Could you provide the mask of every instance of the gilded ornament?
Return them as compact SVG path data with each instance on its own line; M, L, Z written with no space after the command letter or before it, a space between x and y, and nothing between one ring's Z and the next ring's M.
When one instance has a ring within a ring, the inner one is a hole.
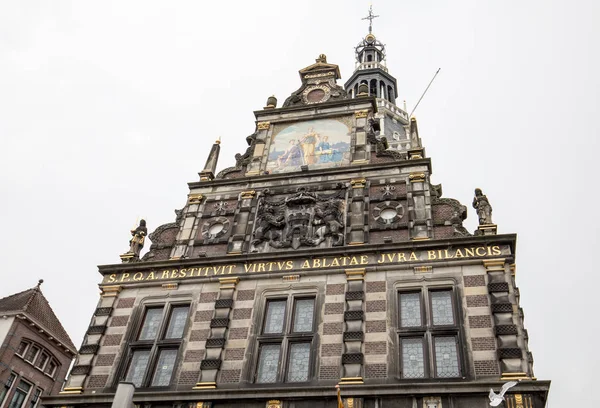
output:
M257 125L257 129L260 130L268 130L270 127L270 122L258 122Z

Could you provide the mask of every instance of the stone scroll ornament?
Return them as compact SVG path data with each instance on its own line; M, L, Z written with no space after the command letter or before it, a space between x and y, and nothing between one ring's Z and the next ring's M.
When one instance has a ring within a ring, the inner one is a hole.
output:
M302 246L315 247L325 242L327 246L342 246L344 241L344 215L345 203L343 191L340 190L332 194L318 195L301 186L296 193L278 200L269 199L270 192L265 190L259 204L252 243L254 252L260 252L266 250L266 246L274 248L290 248L297 249Z
M473 200L473 206L477 212L479 221L479 225L493 224L492 219L492 208L488 200L487 196L483 194L481 189L477 188L475 190L475 196Z

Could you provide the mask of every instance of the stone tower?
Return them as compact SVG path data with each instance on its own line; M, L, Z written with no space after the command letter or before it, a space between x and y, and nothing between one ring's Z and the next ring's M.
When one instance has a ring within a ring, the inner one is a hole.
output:
M341 389L341 401L346 408L488 407L490 387L497 393L506 381L521 380L504 394L504 407L544 407L550 382L535 379L515 279L515 234L497 234L488 198L479 189L473 201L481 225L473 234L462 227L468 208L452 198L443 198L441 185L432 185L431 160L425 156L415 121L395 105L397 82L383 67L383 47L370 32L358 50L359 66L344 88L337 84L340 69L321 54L314 63L299 71L301 84L279 108L275 97L268 98L265 108L256 111L254 132L245 138L248 148L236 156L236 165L214 174L220 146L216 142L197 181L189 183L190 192L173 222L159 227L148 236L152 244L144 257L122 256L123 263L100 266L102 295L63 393L43 400L45 407L80 406L109 407L114 399L131 398L122 382L134 384L133 403L145 407L284 408L335 407L337 384ZM393 150L383 130L397 129L407 146ZM144 230L132 230L132 255L143 245Z

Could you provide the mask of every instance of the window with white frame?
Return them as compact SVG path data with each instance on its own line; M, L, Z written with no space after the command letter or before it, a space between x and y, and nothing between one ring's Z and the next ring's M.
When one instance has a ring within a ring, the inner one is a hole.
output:
M314 364L312 360L312 352L315 333L315 295L285 295L266 298L265 310L260 333L257 337L258 345L258 356L255 373L255 383L276 383L280 382L295 383L307 382L313 377L312 370Z
M14 373L10 373L9 377L5 383L1 384L0 395L0 405L1 407L6 397L10 391L14 382L17 377L18 376Z
M400 374L403 379L446 378L456 378L462 376L459 335L459 327L457 319L455 296L453 288L421 288L413 290L403 290L398 292L399 318L398 326L400 365Z
M53 378L56 372L58 365L58 360L53 356L51 352L40 345L28 339L24 339L20 343L15 353L22 358L28 363L32 365L49 376Z

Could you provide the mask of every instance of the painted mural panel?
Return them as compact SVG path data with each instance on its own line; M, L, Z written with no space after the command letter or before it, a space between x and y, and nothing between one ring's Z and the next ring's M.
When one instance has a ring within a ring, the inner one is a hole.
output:
M339 167L350 163L350 154L351 136L350 127L341 120L333 119L320 119L310 121L300 122L285 126L273 136L268 156L267 169L270 173L276 173L300 171L302 165L308 165L309 169Z

